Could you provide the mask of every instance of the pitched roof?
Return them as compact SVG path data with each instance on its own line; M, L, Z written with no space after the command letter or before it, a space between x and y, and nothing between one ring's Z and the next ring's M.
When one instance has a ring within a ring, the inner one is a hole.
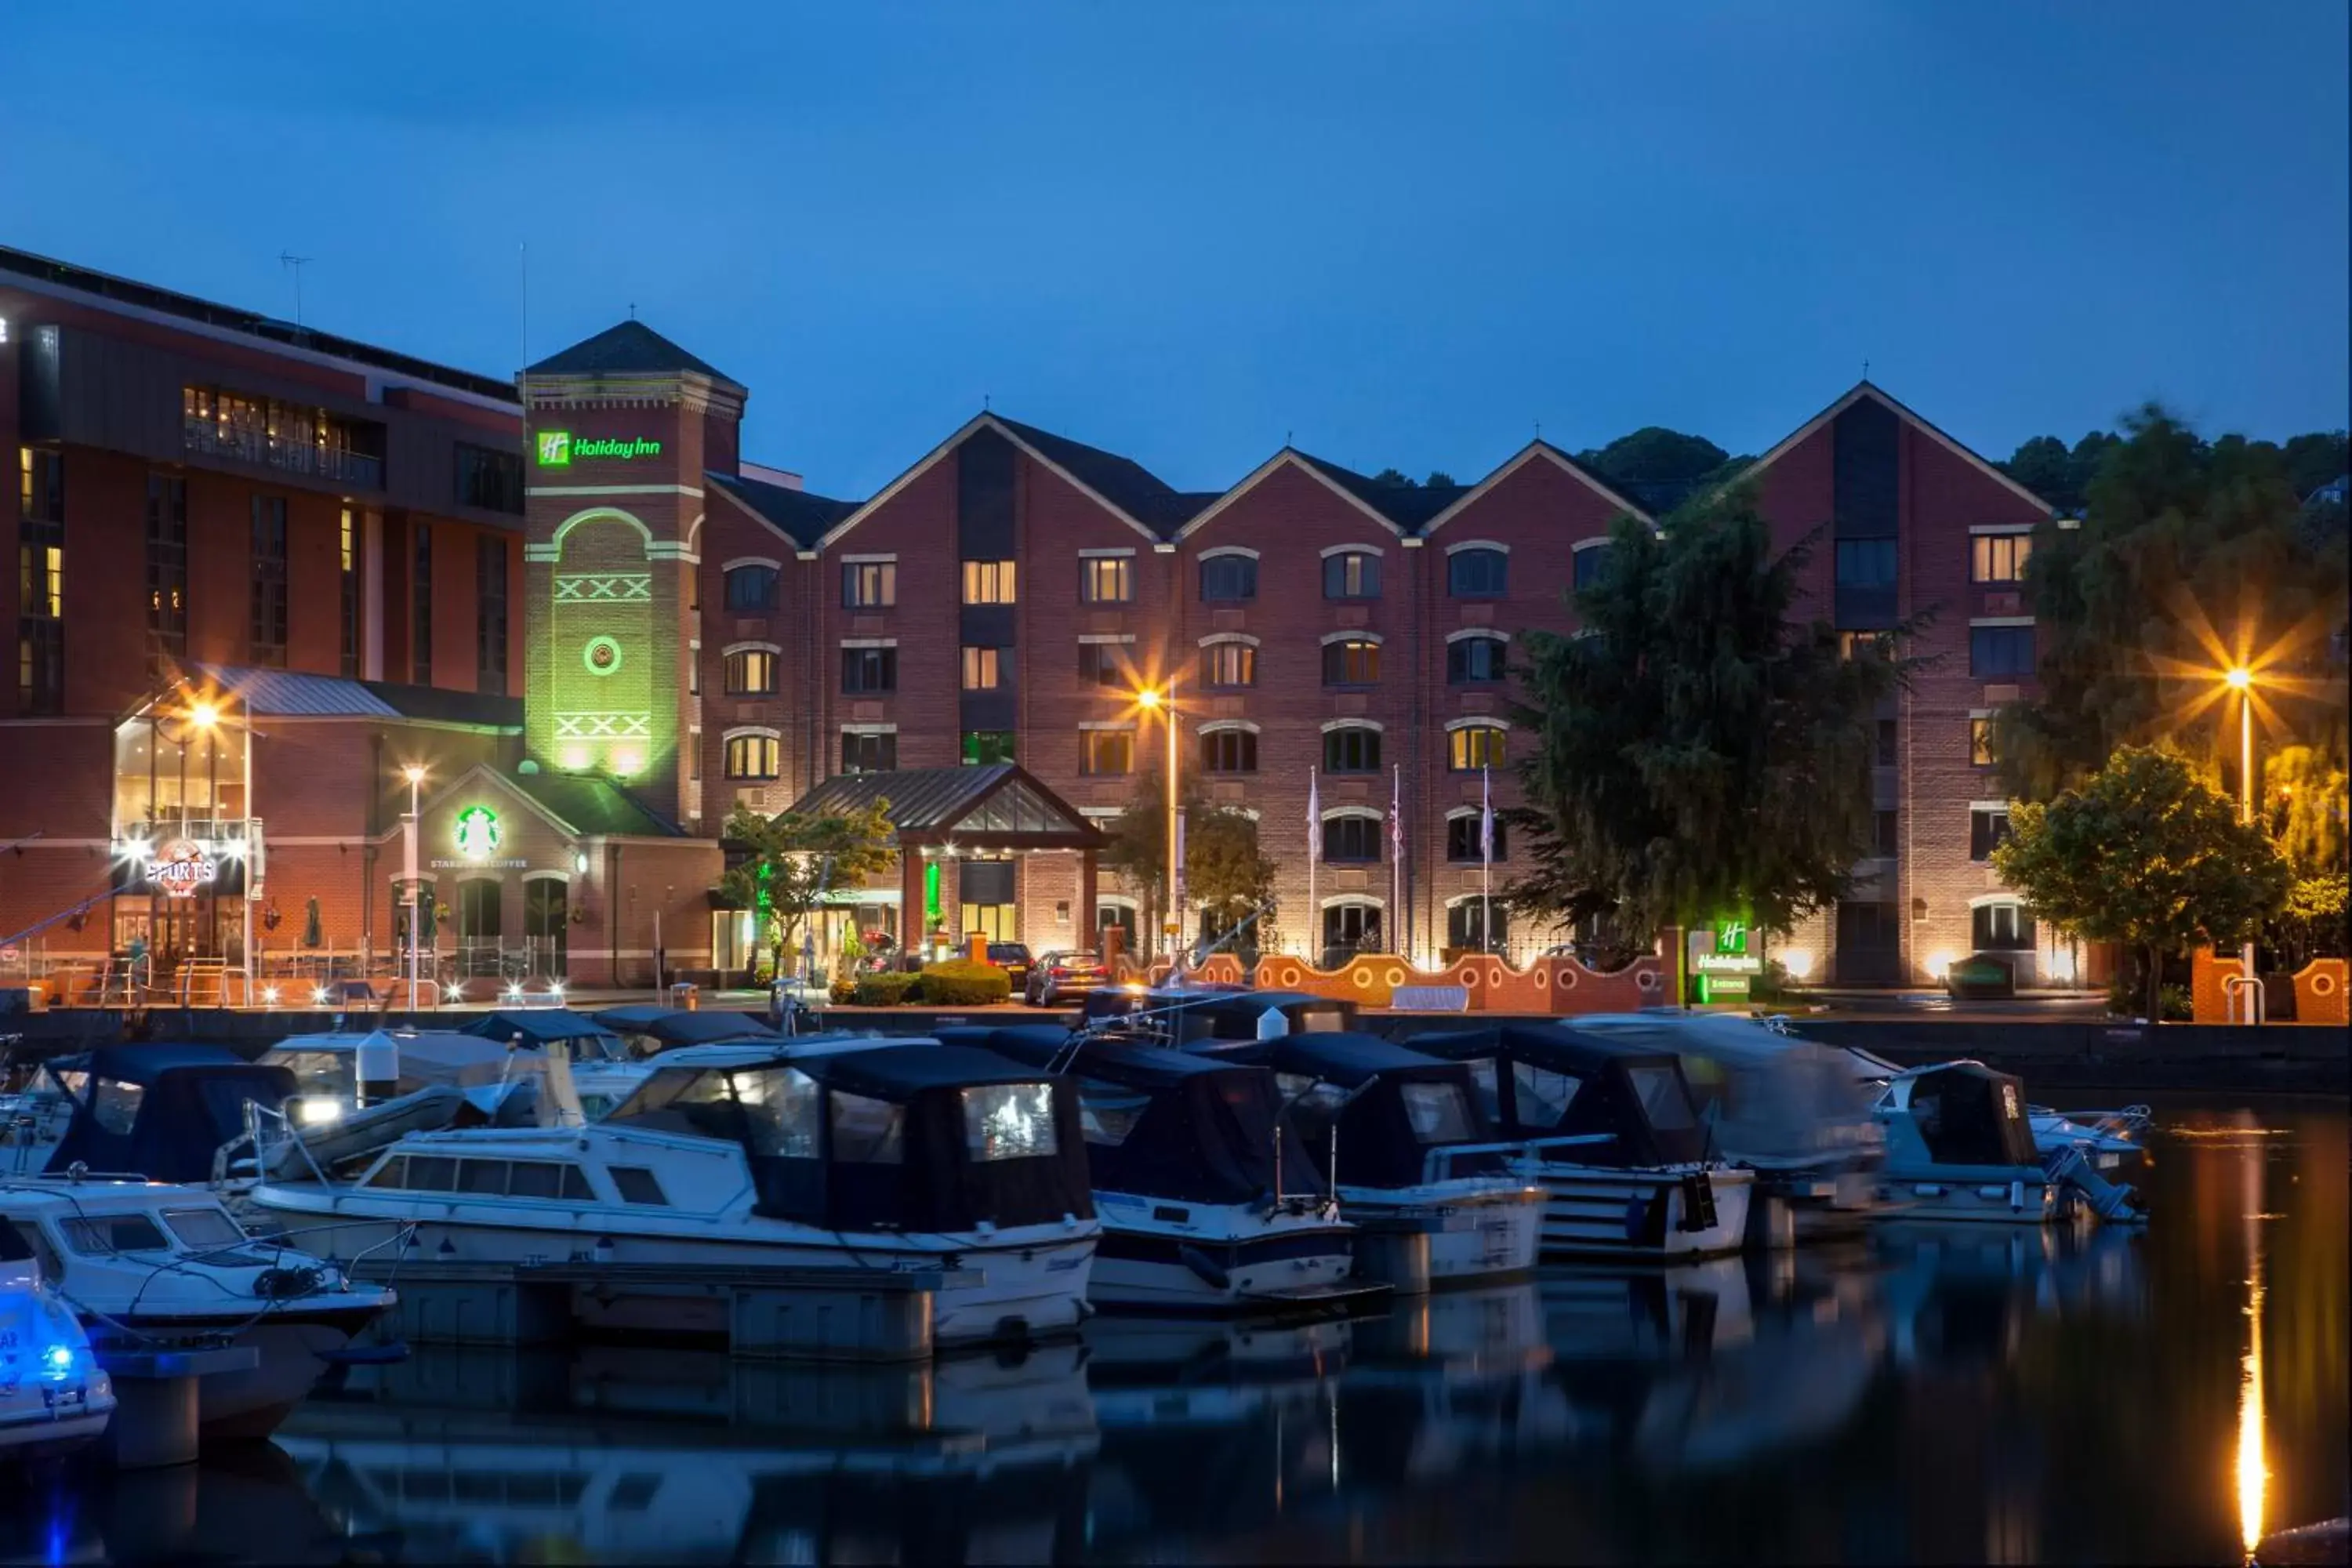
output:
M800 550L814 550L831 528L858 510L863 503L829 498L751 479L709 470L704 475L707 480L789 537Z
M793 812L803 815L845 814L885 802L888 819L903 839L929 841L953 835L975 847L987 847L991 839L1010 837L1025 843L1047 837L1074 847L1100 847L1104 837L1076 810L1016 764L996 764L842 774L824 781L793 804Z
M682 837L681 828L656 813L610 780L594 776L539 772L499 775L504 782L583 837Z
M1456 486L1435 487L1385 483L1294 448L1293 454L1410 534L1445 509L1472 487Z
M741 384L657 333L639 321L631 318L525 368L528 375L659 374L684 371L702 374L742 391Z
M1098 448L996 415L995 423L1136 520L1158 529L1162 520L1180 510L1185 497L1131 458Z
M1897 416L1971 465L1998 484L2048 515L2055 515L2056 509L2048 501L2034 494L1989 460L1949 436L1869 381L1864 379L1752 463L1715 488L1756 476L1856 403L1866 397L1882 404Z
M258 716L287 717L410 719L509 729L519 729L523 721L521 700L394 683L362 681L293 670L199 663L188 668Z

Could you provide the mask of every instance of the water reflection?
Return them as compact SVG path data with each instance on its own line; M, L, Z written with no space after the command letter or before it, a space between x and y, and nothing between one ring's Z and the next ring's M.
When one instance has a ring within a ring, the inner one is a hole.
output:
M632 1345L545 1352L429 1351L399 1366L358 1368L293 1416L274 1447L177 1471L0 1497L0 1561L263 1560L982 1562L1306 1559L2208 1560L2257 1542L2265 1525L2343 1512L2343 1287L2346 1148L2342 1113L2293 1122L2298 1136L2181 1139L2158 1166L2168 1194L2151 1232L1892 1225L1854 1244L1673 1270L1549 1268L1529 1282L1404 1301L1381 1318L1287 1325L1099 1318L1078 1342L1017 1356L967 1356L923 1368L789 1366ZM2235 1384L2236 1519L2215 1474L2229 1446ZM2264 1407L2266 1335L2279 1398Z

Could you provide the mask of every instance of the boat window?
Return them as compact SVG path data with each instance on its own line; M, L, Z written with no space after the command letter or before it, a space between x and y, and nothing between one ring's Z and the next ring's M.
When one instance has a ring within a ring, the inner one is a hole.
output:
M504 1195L507 1188L508 1163L503 1161L470 1159L460 1162L457 1191L470 1194Z
M1275 1079L1285 1101L1296 1100L1305 1095L1316 1086L1317 1081L1313 1075L1277 1072Z
M1052 1155L1057 1152L1051 1083L978 1085L961 1091L969 1157L979 1162Z
M1302 1010L1292 1022L1293 1031L1301 1034L1340 1033L1348 1031L1348 1021L1344 1013L1337 1009Z
M898 1164L903 1163L903 1106L884 1100L835 1090L829 1097L833 1160L842 1163Z
M565 1164L562 1169L561 1197L567 1201L594 1202L595 1194L584 1173L577 1165Z
M60 1226L67 1246L77 1254L93 1257L136 1251L170 1251L172 1247L161 1229L144 1214L99 1215L62 1220Z
M1467 1141L1475 1135L1467 1103L1459 1085L1449 1083L1421 1082L1398 1085L1410 1126L1422 1143L1438 1143Z
M405 1174L406 1156L394 1155L383 1163L367 1179L364 1184L371 1188L404 1188L407 1186Z
M1576 1077L1539 1068L1522 1060L1512 1063L1517 1120L1523 1126L1552 1128L1560 1123L1582 1083Z
M249 1238L228 1214L216 1206L163 1211L164 1225L189 1248L207 1249L241 1245Z
M49 1080L50 1091L67 1096L78 1100L81 1099L87 1088L89 1074L82 1070L58 1070L45 1068L36 1080L36 1092L40 1092L39 1078L46 1078Z
M446 1192L455 1190L456 1163L454 1159L440 1157L410 1156L405 1186L414 1191Z
M612 1166L609 1171L623 1203L653 1206L667 1206L668 1201L653 1171L645 1167Z
M1081 1084L1080 1113L1084 1139L1088 1143L1115 1147L1124 1142L1150 1104L1150 1097L1115 1085L1086 1079Z
M1673 1068L1662 1067L1642 1067L1626 1068L1650 1125L1657 1131L1677 1131L1690 1128L1696 1123L1688 1098Z
M559 1166L544 1162L518 1161L510 1164L508 1191L509 1195L521 1198L553 1199L559 1195L560 1183Z
M642 1512L649 1510L661 1487L661 1478L654 1473L631 1472L623 1476L614 1486L609 1496L609 1507L614 1512Z
M53 1282L60 1279L65 1272L64 1259L55 1249L48 1237L33 1223L26 1222L13 1228L36 1261L43 1277ZM11 1230L11 1226L0 1223L0 1230Z
M273 1049L260 1058L260 1065L283 1067L295 1075L298 1095L345 1099L354 1092L355 1060L352 1053L320 1050L295 1050Z
M1500 1110L1496 1059L1490 1058L1465 1058L1462 1063L1469 1071L1475 1087L1480 1095L1483 1105L1491 1117L1499 1118Z
M132 1131L145 1090L143 1086L110 1079L100 1079L90 1107L100 1128L118 1135L128 1134Z
M783 1067L729 1074L725 1079L750 1117L750 1149L753 1154L797 1158L819 1158L818 1118L820 1091L815 1080L795 1068Z
M0 1263L22 1262L35 1259L36 1256L29 1244L15 1226L0 1222Z

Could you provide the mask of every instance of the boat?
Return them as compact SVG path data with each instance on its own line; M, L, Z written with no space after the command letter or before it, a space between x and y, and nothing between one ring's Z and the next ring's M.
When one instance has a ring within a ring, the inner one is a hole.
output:
M2088 1214L2109 1225L2142 1225L2148 1219L2146 1204L2133 1186L2108 1181L2094 1164L2095 1146L2058 1134L2045 1149L2034 1136L2020 1080L1969 1059L1899 1070L1884 1087L1873 1109L1887 1135L1887 1156L1881 1181L1881 1198L1900 1205L1904 1216L2017 1223L2052 1223Z
M226 1347L254 1349L257 1362L250 1370L211 1373L198 1380L198 1432L205 1437L264 1438L310 1391L339 1353L396 1302L389 1289L352 1282L337 1268L278 1242L248 1235L212 1192L198 1187L128 1180L41 1177L0 1179L0 1233L13 1232L103 1353Z
M1491 1281L1535 1266L1544 1196L1543 1189L1508 1173L1508 1144L1496 1142L1479 1107L1468 1068L1360 1033L1305 1033L1250 1041L1203 1040L1186 1047L1198 1053L1270 1068L1286 1100L1285 1115L1299 1131L1323 1180L1334 1184L1342 1214L1370 1238L1418 1246L1410 1238L1426 1237L1426 1265L1365 1267L1366 1244L1359 1244L1360 1270L1412 1290L1431 1282Z
M351 1259L414 1226L413 1255L446 1265L512 1266L566 1261L674 1274L688 1294L703 1297L692 1276L711 1267L950 1270L932 1309L936 1343L1020 1338L1067 1329L1079 1321L1099 1227L1089 1195L1076 1086L979 1049L856 1037L821 1044L695 1046L660 1057L638 1093L600 1122L584 1122L564 1096L562 1058L544 1058L543 1126L489 1126L407 1134L343 1181L317 1171L257 1184L248 1200L290 1226L312 1225L330 1260ZM662 1316L681 1329L715 1326L688 1321L682 1309Z
M1872 1115L1869 1093L1854 1083L1845 1053L1739 1016L1663 1008L1633 1014L1582 1016L1574 1021L1576 1031L1678 1055L1692 1097L1724 1159L1755 1173L1759 1207L1750 1201L1756 1234L1768 1243L1852 1233L1865 1222L1875 1199L1875 1173L1885 1154L1885 1134Z
M298 1121L310 1127L351 1120L358 1112L436 1087L453 1086L484 1115L495 1115L513 1086L509 1069L519 1032L509 1028L501 1032L400 1029L290 1036L257 1058L262 1065L281 1066L297 1074L300 1103L294 1108ZM608 1111L642 1084L648 1069L621 1038L598 1027L570 1034L559 1020L550 1038L522 1037L526 1050L553 1051L565 1057L585 1115L592 1120ZM490 1015L491 1018L548 1020L560 1010Z
M646 1059L653 1051L632 1045L607 1026L571 1010L558 1007L510 1009L490 1012L460 1032L480 1038L561 1056L570 1063L572 1079L584 1113L591 1121L600 1118L625 1100L645 1081L650 1070Z
M241 1135L247 1103L275 1110L295 1094L296 1079L282 1067L254 1064L220 1047L163 1044L107 1046L51 1058L42 1065L0 1131L0 1177L66 1172L77 1164L86 1171L168 1182L204 1182L213 1177L215 1152Z
M1302 993L1254 991L1230 985L1188 985L1106 987L1088 994L1081 1012L1082 1029L1181 1046L1202 1040L1250 1041L1270 1034L1351 1033L1358 1031L1359 1009L1354 1002ZM1281 1021L1278 1031L1265 1016L1271 1012Z
M1544 1191L1542 1247L1549 1255L1681 1261L1736 1251L1746 1244L1754 1173L1727 1164L1711 1141L1674 1053L1555 1025L1498 1025L1413 1035L1403 1043L1410 1049L1459 1064L1470 1072L1496 1139L1513 1146L1504 1168Z
M942 1043L971 1046L1076 1079L1097 1209L1103 1228L1088 1289L1096 1304L1168 1311L1273 1311L1323 1308L1387 1294L1387 1289L1353 1279L1354 1227L1347 1223L1294 1128L1283 1121L1281 1093L1266 1069L1119 1041L1075 1037L1055 1026L940 1030Z
M72 1311L54 1294L28 1243L11 1225L0 1222L0 1467L61 1458L103 1436L117 1404L109 1375L99 1366L91 1345Z
M2147 1137L2154 1128L2151 1109L2144 1103L2127 1105L2118 1110L2063 1111L2029 1102L2025 1111L2036 1149L2046 1158L2070 1149L2082 1152L2090 1167L2101 1172L2127 1171L2145 1165L2147 1156ZM1907 1068L1858 1047L1843 1047L1854 1078L1883 1100L1888 1084L1907 1072L1927 1071L1929 1068Z
M614 1035L633 1056L642 1059L680 1047L752 1040L764 1041L782 1038L782 1033L764 1021L745 1013L674 1009L653 1005L631 1005L601 1010L590 1016L592 1022Z

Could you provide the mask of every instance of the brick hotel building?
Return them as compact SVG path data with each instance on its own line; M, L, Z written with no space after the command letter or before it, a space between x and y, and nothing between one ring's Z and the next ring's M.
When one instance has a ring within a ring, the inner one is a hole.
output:
M4 510L21 570L0 586L0 616L17 630L17 678L0 697L0 937L91 899L85 915L23 940L16 962L100 955L138 935L177 952L232 951L248 905L267 911L255 941L285 951L317 900L326 945L388 952L397 934L404 764L420 763L425 878L458 942L552 958L581 980L648 981L656 941L679 969L740 965L746 917L711 906L719 825L737 802L778 811L836 773L1015 763L1078 815L1116 816L1166 743L1134 689L1174 680L1184 762L1215 799L1252 812L1280 868L1278 942L1296 952L1375 940L1421 957L1480 942L1477 804L1486 762L1499 805L1517 800L1504 675L1515 637L1575 626L1564 592L1601 563L1611 518L1643 507L1546 442L1529 442L1471 486L1395 489L1288 447L1222 491L1179 491L1134 459L982 412L867 499L828 499L740 453L745 386L633 320L496 382L115 279L0 251L0 446L18 457L20 503ZM1749 470L1784 542L1827 525L1808 590L1842 628L1864 636L1933 607L1919 651L1941 657L1878 721L1878 850L1856 895L1779 946L1816 979L1913 984L1971 952L2002 951L2030 981L2074 973L1984 863L2004 823L1983 746L1983 719L2032 678L2034 638L2019 577L2046 504L1867 382L1798 427ZM949 925L1055 947L1087 942L1088 917L1134 927L1135 901L1067 852L953 862L939 893ZM256 816L257 844L227 843L202 900L161 897L162 834L232 841ZM824 926L899 931L898 879L845 895ZM1496 944L1522 956L1558 938L1496 914ZM192 734L183 710L203 691L236 721ZM1319 771L1319 822L1308 825L1308 768Z

